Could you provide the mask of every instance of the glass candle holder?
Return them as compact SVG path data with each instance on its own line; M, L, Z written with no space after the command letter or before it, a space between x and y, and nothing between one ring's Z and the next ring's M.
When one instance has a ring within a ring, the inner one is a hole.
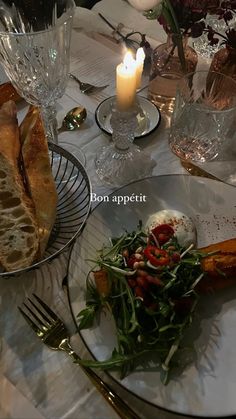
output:
M138 102L135 103L133 107L124 111L117 108L116 101L112 109L111 120L111 126L113 131L112 136L112 143L108 146L101 149L95 160L96 172L99 178L104 182L112 186L121 186L138 179L146 177L151 175L155 163L149 154L141 149L133 143L135 136L135 132L137 128L137 115L140 111Z

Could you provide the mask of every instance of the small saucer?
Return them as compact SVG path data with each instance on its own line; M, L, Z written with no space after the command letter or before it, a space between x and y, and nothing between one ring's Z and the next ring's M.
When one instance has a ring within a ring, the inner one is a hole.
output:
M155 130L159 126L161 119L161 114L158 108L150 101L146 98L138 95L138 100L144 114L144 117L139 114L137 117L138 121L138 128L135 134L136 139L145 137ZM111 114L111 110L115 99L115 95L106 99L99 104L95 112L95 116L96 122L100 129L106 133L110 135L112 134L112 128L110 124Z

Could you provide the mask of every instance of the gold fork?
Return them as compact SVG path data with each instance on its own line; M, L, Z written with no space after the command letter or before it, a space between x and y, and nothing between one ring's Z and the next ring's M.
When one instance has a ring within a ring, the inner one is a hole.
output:
M88 83L82 82L78 79L78 77L71 73L69 73L69 77L78 83L79 87L81 92L85 94L92 94L100 91L108 87L108 85L98 86L93 85Z
M22 315L37 335L50 349L65 351L75 362L81 359L73 350L70 344L69 334L62 320L50 309L46 303L41 300L38 296L33 293L35 301L29 298L28 299L27 304L23 303L24 308L18 307ZM120 417L126 419L138 419L138 415L99 377L94 371L89 368L79 365L106 400L113 408Z

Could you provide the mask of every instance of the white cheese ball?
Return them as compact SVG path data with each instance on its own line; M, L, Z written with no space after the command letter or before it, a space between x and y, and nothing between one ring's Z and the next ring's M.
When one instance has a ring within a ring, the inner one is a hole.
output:
M181 247L187 247L192 244L196 245L197 241L197 237L195 225L192 221L188 216L181 212L176 210L166 209L167 210L162 210L155 213L150 216L149 217L145 226L145 230L150 231L159 225L164 224L168 224L172 227L174 231L178 241Z

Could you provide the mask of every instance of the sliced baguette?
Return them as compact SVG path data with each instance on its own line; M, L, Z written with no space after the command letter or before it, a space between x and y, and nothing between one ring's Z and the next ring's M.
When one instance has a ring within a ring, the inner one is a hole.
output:
M20 149L19 132L15 104L12 100L4 104L0 110L0 240L0 262L6 271L14 271L31 265L35 260L37 256L39 246L38 231L32 202L26 193L19 168Z
M20 137L22 148L22 154L24 171L29 190L29 192L34 204L36 213L36 217L38 224L40 245L39 246L40 253L39 251L40 259L44 254L53 226L55 222L58 197L54 180L51 169L47 141L39 109L31 105L20 127Z

